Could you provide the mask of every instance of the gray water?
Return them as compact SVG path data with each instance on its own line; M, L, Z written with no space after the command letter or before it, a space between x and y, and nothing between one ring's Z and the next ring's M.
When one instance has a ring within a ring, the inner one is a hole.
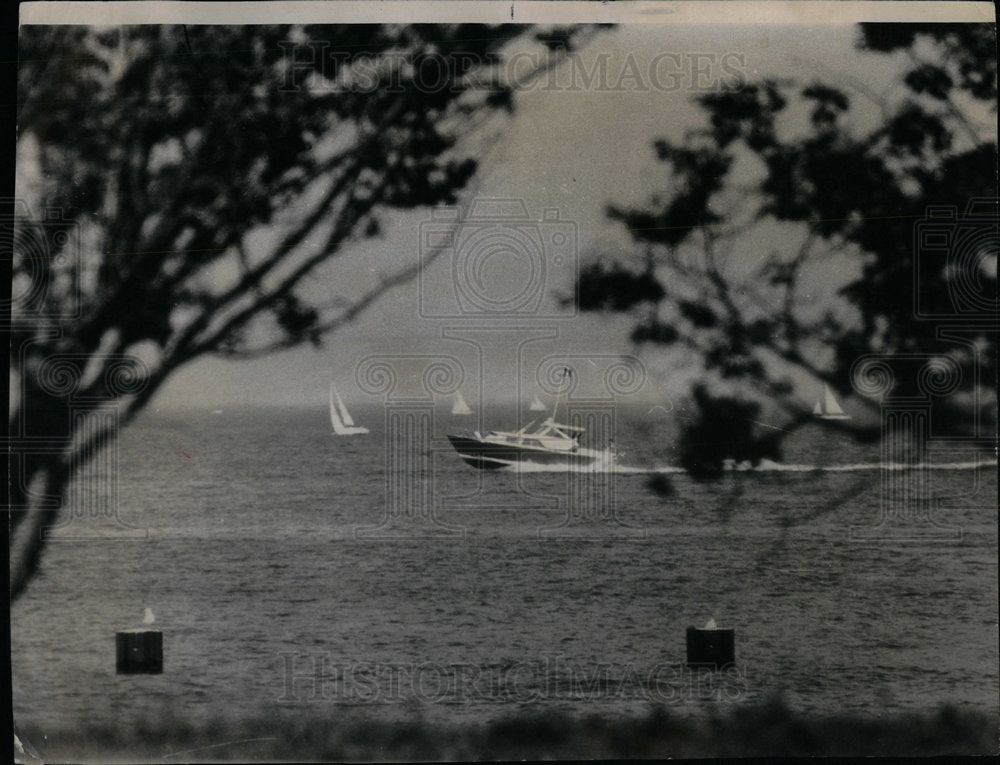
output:
M938 462L963 464L927 472L938 522L961 532L901 542L880 526L878 445L861 446L812 428L794 436L779 468L732 473L715 483L702 485L671 469L674 420L641 410L619 413L620 472L612 477L541 473L478 472L463 464L446 444L432 443L419 483L439 520L386 538L387 466L381 409L355 411L371 435L336 439L323 410L284 409L148 414L124 432L118 445L117 519L74 518L48 547L40 575L12 610L14 709L19 725L50 732L133 727L140 722L268 719L486 721L516 711L553 709L614 716L642 712L655 702L692 715L781 693L790 707L808 712L878 715L935 709L944 704L998 711L996 463L973 469L975 453L947 453ZM153 609L166 646L163 675L116 676L114 633L140 626L145 607ZM711 619L736 630L736 667L724 674L698 673L684 669L685 628ZM578 491L613 492L598 518L574 519L565 498ZM673 493L660 497L646 485L659 472ZM853 539L852 530L874 533L876 542ZM456 423L440 411L438 434Z

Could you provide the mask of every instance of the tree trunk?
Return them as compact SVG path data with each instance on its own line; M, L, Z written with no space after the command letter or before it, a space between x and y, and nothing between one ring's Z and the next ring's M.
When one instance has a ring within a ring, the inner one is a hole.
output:
M26 377L20 403L10 425L11 441L9 460L10 519L10 587L11 601L22 594L30 578L36 570L51 527L57 524L72 474L70 455L73 441L71 411L68 395L55 395L42 390L35 382Z

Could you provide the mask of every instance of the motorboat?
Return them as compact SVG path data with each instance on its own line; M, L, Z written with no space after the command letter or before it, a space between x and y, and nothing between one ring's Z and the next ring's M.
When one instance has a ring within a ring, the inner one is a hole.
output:
M505 468L526 463L547 466L592 466L599 463L613 463L614 452L581 447L579 443L580 436L585 432L584 428L558 423L549 417L535 430L529 430L535 424L534 420L516 432L492 431L482 435L478 430L447 435L451 444L466 463L476 468L485 470Z

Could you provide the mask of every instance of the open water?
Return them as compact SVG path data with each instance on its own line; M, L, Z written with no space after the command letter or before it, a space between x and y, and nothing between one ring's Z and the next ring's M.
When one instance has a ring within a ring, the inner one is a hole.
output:
M370 435L336 438L322 409L262 409L146 414L123 433L117 446L118 476L115 518L77 517L54 533L39 576L12 609L14 706L17 723L58 739L59 732L133 728L142 722L277 719L484 722L512 712L552 709L608 716L634 714L660 703L687 715L780 694L791 707L808 712L879 715L955 706L998 712L996 464L992 456L953 448L933 454L924 475L935 503L929 511L884 517L878 445L863 446L809 427L788 442L782 462L727 474L721 481L701 485L673 467L675 426L667 412L622 409L617 426L620 470L613 474L479 472L461 462L445 441L432 440L419 454L399 454L386 444L383 410L358 408L355 418L372 429ZM163 675L116 675L114 632L140 627L145 607L152 608L166 648ZM736 666L722 674L685 668L685 628L710 620L736 631ZM90 477L77 490L109 493L109 485ZM435 423L436 436L458 422L442 410Z

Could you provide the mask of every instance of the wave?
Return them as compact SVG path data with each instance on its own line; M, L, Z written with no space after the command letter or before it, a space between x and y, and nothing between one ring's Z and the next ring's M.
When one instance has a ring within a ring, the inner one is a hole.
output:
M998 467L998 460L985 460L945 463L857 463L838 465L809 465L780 463L765 459L755 466L747 462L739 463L729 460L724 465L725 472L752 473L770 473L774 472L805 473L819 472L823 473L868 472L884 470L891 471L930 470L973 470L985 467ZM505 472L532 473L613 473L628 475L633 474L683 474L687 472L684 468L670 465L649 467L622 465L600 462L590 465L559 465L522 462L511 466Z

